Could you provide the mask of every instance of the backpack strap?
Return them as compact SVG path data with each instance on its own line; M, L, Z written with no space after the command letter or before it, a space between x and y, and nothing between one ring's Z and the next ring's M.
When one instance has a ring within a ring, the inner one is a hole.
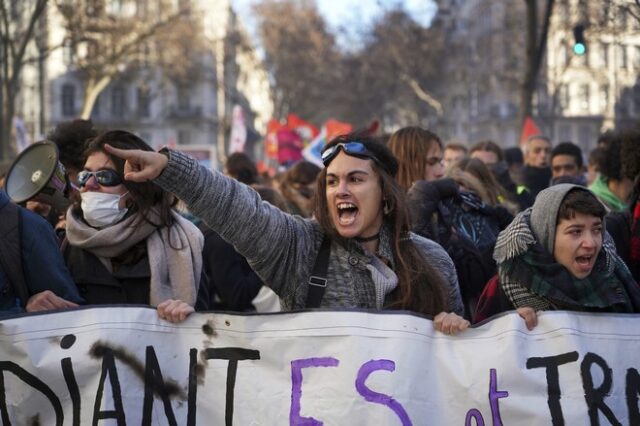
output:
M331 241L326 234L325 234L310 277L308 282L309 284L306 303L306 308L318 308L320 305L326 288L327 280L327 275L330 253Z
M20 306L24 307L29 299L29 292L26 282L22 265L22 251L21 242L23 230L23 216L21 208L10 202L1 209L3 214L0 223L0 235L4 235L0 240L0 263L8 278L15 296L20 300Z

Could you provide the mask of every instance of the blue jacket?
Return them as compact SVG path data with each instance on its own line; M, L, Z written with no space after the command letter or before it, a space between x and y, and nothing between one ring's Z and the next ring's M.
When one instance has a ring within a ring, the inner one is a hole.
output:
M18 228L20 252L19 254L7 249L6 241L11 237L7 235L0 236L4 241L0 241L3 245L0 255L2 258L0 262L0 314L23 312L27 301L20 298L9 279L10 274L6 269L6 265L12 265L21 264L21 268L16 268L21 274L29 297L46 290L50 290L60 297L76 303L83 303L76 286L71 277L64 263L54 231L49 223L42 217L24 208L19 208L22 222ZM6 193L0 190L0 221L10 220L9 215L14 211L6 208L10 201Z

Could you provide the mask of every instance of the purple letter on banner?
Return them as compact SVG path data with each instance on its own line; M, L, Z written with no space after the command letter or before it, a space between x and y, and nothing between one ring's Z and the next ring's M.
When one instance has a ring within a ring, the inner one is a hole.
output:
M403 426L411 426L412 423L407 413L400 403L399 403L390 396L375 392L369 389L365 384L365 382L371 373L378 370L393 371L395 370L395 363L390 360L371 360L363 364L358 373L355 385L358 393L364 397L366 401L380 404L388 406L399 418L401 421Z
M333 367L338 366L339 360L329 357L322 358L314 358L300 359L291 361L291 368L292 390L291 397L290 420L290 425L297 426L321 426L323 423L311 417L300 417L300 405L302 390L302 369L309 367Z
M502 426L502 423L499 408L499 399L504 398L509 396L509 393L506 391L497 391L497 384L496 369L490 369L490 383L489 398L492 415L493 423L494 426Z

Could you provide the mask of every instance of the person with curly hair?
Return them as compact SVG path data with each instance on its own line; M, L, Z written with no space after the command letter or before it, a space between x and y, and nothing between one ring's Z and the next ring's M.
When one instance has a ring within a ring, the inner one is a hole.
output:
M606 217L606 225L616 244L617 251L629 268L636 281L640 282L640 129L622 131L620 136L621 142L620 154L621 170L622 175L633 182L633 187L629 203L629 208L616 212L609 213Z
M604 147L603 155L598 166L600 174L596 179L589 187L593 192L605 205L610 211L622 211L627 209L629 200L633 187L633 180L623 174L622 169L621 147L622 143L621 132L615 132L609 141Z

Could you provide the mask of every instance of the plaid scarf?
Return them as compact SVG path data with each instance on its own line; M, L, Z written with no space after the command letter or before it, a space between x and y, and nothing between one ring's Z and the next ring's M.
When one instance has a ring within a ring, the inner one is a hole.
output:
M569 310L621 312L640 312L640 289L635 282L625 264L615 252L615 246L610 236L605 233L603 244L591 274L584 279L575 279L564 266L557 263L551 254L537 241L531 229L529 220L531 209L527 209L516 217L510 226L499 236L494 253L494 257L498 264L500 283L506 295L515 307L529 306L537 310L563 309Z

